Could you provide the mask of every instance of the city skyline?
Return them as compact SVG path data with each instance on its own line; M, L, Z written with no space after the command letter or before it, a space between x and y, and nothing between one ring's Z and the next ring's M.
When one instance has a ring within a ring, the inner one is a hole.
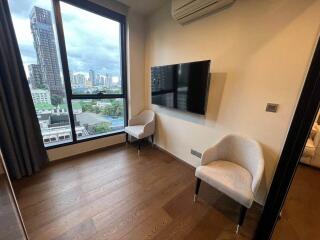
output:
M31 92L35 89L48 89L52 99L55 95L63 97L65 96L63 82L62 83L63 77L60 70L58 59L58 55L56 43L51 16L51 12L38 6L34 6L29 14L30 20L30 27L33 39L33 44L36 54L36 63L28 64L28 76L29 84L31 84ZM84 93L104 91L113 87L117 88L121 87L120 82L120 76L112 76L108 72L102 73L91 69L87 71L76 72L70 71L69 75L72 87L79 94ZM96 88L92 90L83 90L83 88ZM60 102L63 100L52 101L55 102Z
M83 10L74 11L73 6L62 2L61 3L63 21L64 32L68 35L65 39L67 45L73 45L68 50L68 63L70 71L79 72L87 72L91 69L97 72L103 73L107 72L112 75L120 76L120 50L119 45L120 37L119 24L114 21L91 13ZM28 65L37 63L37 57L34 49L32 33L30 27L29 15L33 6L37 6L52 12L52 7L51 0L27 0L21 1L9 0L10 9L23 61L26 74L29 78ZM92 54L93 51L95 57L87 61L86 56ZM56 33L55 24L53 20L53 30L56 39ZM61 62L58 50L58 62ZM89 36L86 32L90 32Z

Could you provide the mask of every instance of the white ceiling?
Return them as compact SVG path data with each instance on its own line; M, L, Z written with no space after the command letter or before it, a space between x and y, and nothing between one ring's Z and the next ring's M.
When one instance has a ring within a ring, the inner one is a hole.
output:
M125 4L131 8L132 9L144 15L148 15L163 5L167 0L117 0L120 2Z

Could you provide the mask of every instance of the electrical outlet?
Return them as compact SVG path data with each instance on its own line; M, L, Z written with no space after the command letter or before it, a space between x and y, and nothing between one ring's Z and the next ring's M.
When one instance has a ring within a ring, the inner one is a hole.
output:
M271 112L276 113L278 109L279 104L271 103L267 103L266 110L266 112Z
M201 159L202 155L203 154L195 150L191 149L191 154Z

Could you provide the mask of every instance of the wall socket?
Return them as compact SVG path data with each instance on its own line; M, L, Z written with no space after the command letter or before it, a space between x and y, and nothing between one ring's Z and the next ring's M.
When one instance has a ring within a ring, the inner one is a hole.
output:
M279 104L271 103L267 103L266 110L266 112L271 112L276 113L278 109Z
M191 154L201 159L202 155L203 154L193 149L191 149Z

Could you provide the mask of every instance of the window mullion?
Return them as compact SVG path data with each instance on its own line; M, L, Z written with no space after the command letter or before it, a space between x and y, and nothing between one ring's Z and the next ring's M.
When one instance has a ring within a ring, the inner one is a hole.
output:
M72 97L72 91L69 73L69 69L68 65L66 48L64 36L63 29L61 14L59 0L53 0L53 5L55 21L56 22L57 34L59 46L61 61L63 72L65 87L66 91L67 105L69 116L71 128L73 143L77 142L76 141L76 137L75 124L72 106L71 95Z
M129 125L128 124L128 97L127 78L127 57L126 59L127 54L127 50L126 35L127 37L126 28L126 23L125 25L126 20L123 20L120 25L121 37L120 41L121 47L121 64L122 84L122 90L124 101L125 108L124 111L124 116L125 126Z

